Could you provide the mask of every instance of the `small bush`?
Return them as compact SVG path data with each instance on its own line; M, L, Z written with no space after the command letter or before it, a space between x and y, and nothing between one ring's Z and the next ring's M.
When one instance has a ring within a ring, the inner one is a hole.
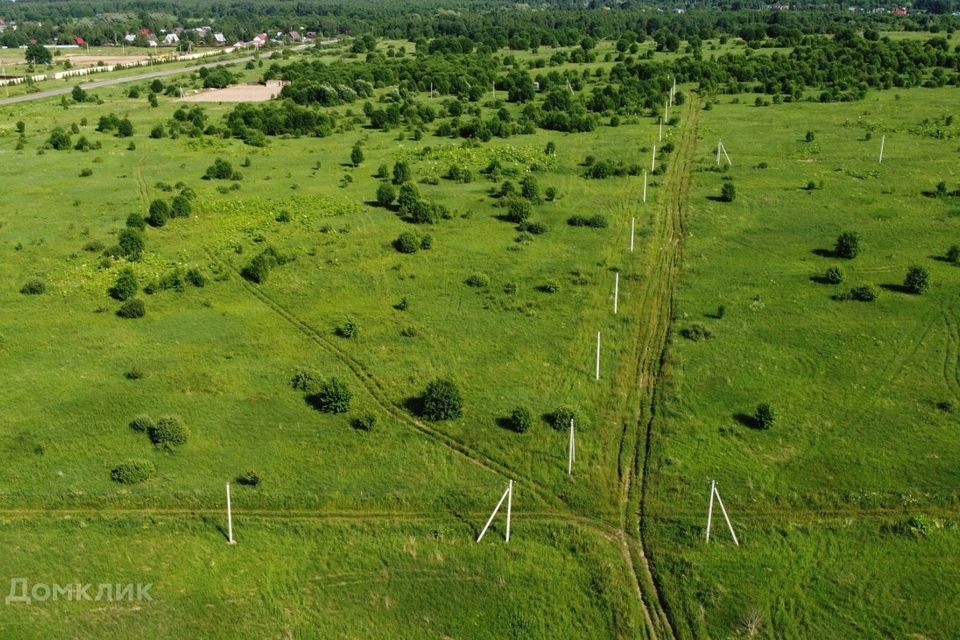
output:
M485 288L489 286L490 280L486 274L482 273L474 273L465 280L465 285L476 288Z
M148 429L147 433L152 443L159 448L167 450L172 450L175 446L180 446L186 443L188 436L188 432L180 417L176 416L167 416L160 419Z
M207 281L206 278L198 268L192 268L187 270L185 277L188 282L195 287L200 288L204 287Z
M394 248L399 252L409 254L416 253L420 248L420 241L416 234L412 232L403 232L393 243Z
M142 300L134 298L123 303L117 312L117 315L122 318L131 319L141 318L145 316L145 305Z
M535 221L524 221L516 227L518 231L536 235L540 235L547 232L548 228L543 222Z
M929 287L929 273L927 269L921 266L914 265L909 268L904 281L904 285L911 294L920 295L927 291Z
M696 342L712 337L712 333L705 327L699 324L695 324L681 330L681 335L687 339Z
M768 403L762 403L757 406L754 416L754 420L758 428L765 429L769 429L774 425L775 415L773 409Z
M571 407L563 405L554 410L546 416L546 420L551 427L557 430L563 430L568 429L572 420L576 421L576 411Z
M165 201L157 199L151 202L149 209L149 214L146 219L147 223L154 227L161 227L165 225L171 213L169 204Z
M31 295L38 295L43 294L46 290L45 282L41 279L36 277L28 280L20 289L20 294Z
M736 190L732 182L725 182L721 188L721 192L720 199L724 202L733 202L736 197Z
M579 215L571 216L567 221L568 225L576 227L607 228L608 224L607 220L601 213L590 217Z
M359 333L359 326L352 319L348 319L335 329L335 333L340 337L349 339L357 337Z
M236 476L236 483L244 486L257 487L261 483L262 479L260 474L257 471L249 470Z
M314 392L318 386L319 378L314 372L304 369L297 369L291 378L290 385L293 389L309 393Z
M864 302L872 302L876 300L878 295L876 289L869 285L862 285L851 289L848 295L849 299Z
M833 284L839 284L843 282L843 274L841 270L837 267L829 267L824 274L823 279L826 283Z
M459 389L451 379L436 379L428 384L420 399L420 415L429 421L440 421L460 418L462 414L463 401Z
M205 172L204 179L211 180L227 180L239 175L234 170L230 162L218 158Z
M834 255L841 258L848 259L853 259L860 253L860 239L858 234L854 232L843 232L838 237L835 244Z
M129 424L130 428L138 432L146 433L155 426L154 421L148 415L142 414L132 419Z
M134 367L124 373L124 377L129 380L138 380L144 378L145 374L142 370L137 367Z
M960 264L960 245L955 244L950 247L947 251L945 256L947 261L953 264Z
M356 417L352 421L352 425L355 429L370 432L376 427L377 417L373 413L367 412Z
M548 281L538 286L537 285L536 289L541 292L551 294L558 293L561 288L558 282L552 281Z
M514 431L520 433L524 433L530 428L533 422L533 414L525 407L517 407L512 412L507 421L509 428Z
M120 301L125 301L130 299L137 293L138 287L138 282L136 276L131 268L128 267L121 270L114 285L109 290L109 295L114 298Z
M332 377L320 385L316 393L310 396L309 400L312 405L318 410L325 413L346 413L349 409L350 403L352 399L352 393L347 385L343 381L336 377Z
M529 202L516 198L512 198L507 205L507 214L505 215L505 219L514 223L522 223L530 216L531 210Z
M116 482L123 484L135 484L143 482L156 474L156 467L152 462L141 459L132 459L119 464L111 469L111 479Z
M387 207L391 205L396 198L396 191L391 183L383 182L377 187L376 198L376 202L383 207Z
M141 231L145 229L146 225L145 219L141 214L137 213L132 213L128 215L126 222L126 226L130 229L139 230Z

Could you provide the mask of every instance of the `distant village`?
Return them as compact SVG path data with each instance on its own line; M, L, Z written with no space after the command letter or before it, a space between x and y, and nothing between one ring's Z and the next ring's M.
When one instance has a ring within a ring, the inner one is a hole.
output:
M98 46L178 47L181 42L195 44L199 46L230 47L261 47L272 44L308 43L315 41L323 35L313 31L300 32L293 29L285 32L278 31L273 34L261 33L254 36L249 40L241 40L231 41L223 32L217 31L212 26L200 26L191 28L176 27L170 31L163 29L156 33L145 27L132 32L125 32L122 36L118 35L113 42L108 41L100 42ZM81 37L75 37L67 41L58 41L42 44L52 48L76 48L89 44ZM17 23L0 17L0 33L17 30ZM36 43L31 38L30 43ZM324 42L336 42L332 40Z

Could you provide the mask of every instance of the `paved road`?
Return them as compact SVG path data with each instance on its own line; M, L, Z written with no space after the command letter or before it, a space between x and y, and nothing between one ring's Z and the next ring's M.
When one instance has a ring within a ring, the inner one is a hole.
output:
M80 85L84 90L88 90L131 82L135 82L196 71L202 68L215 66L230 63L245 63L256 58L252 55L239 58L223 59L187 67L174 68L128 76L84 83ZM71 93L73 87L71 85L61 88L47 90L4 99L0 99L0 106L23 102L45 99Z

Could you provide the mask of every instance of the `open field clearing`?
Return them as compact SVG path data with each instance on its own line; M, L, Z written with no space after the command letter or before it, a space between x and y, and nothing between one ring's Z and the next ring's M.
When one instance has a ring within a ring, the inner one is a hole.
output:
M278 84L263 85L259 84L243 84L220 89L205 90L192 95L186 95L180 100L184 102L193 102L197 103L212 102L262 102L276 97L282 89L282 85Z
M956 90L881 93L855 104L802 104L763 108L731 103L726 96L702 116L697 166L689 204L684 274L678 291L663 410L656 439L649 525L654 557L673 597L695 622L687 633L720 637L736 632L751 615L769 637L851 636L874 632L949 638L959 592L939 560L957 552L956 510L959 479L957 317L960 306L960 269L941 258L960 236L960 200L932 197L938 182L960 184L960 139L942 118L956 108ZM735 549L721 520L714 520L715 547L702 544L710 479L716 479L744 546ZM831 256L838 234L853 230L862 237L862 253L852 260ZM922 296L904 292L903 279L910 265L921 265L930 272L930 288ZM859 285L874 285L880 293L876 302L840 301L833 297ZM755 428L752 412L762 401L771 404L777 417L769 431ZM734 163L730 169L715 173L717 140L721 138ZM820 282L825 270L839 266L845 281L836 285ZM735 202L716 201L725 180L736 186ZM683 335L698 325L711 335L697 341ZM789 577L797 587L771 588L770 581ZM881 137L886 136L883 164L878 163Z
M103 74L103 82L38 82L0 98L0 380L0 454L1 637L468 638L663 640L958 637L960 474L960 101L960 57L950 16L713 9L496 7L448 12L430 4L321 11L311 1L252 13L245 4L190 9L161 0L152 13L111 14L118 33L179 33L193 42L246 41L251 48L219 66L217 60ZM101 14L50 27L24 21L61 12L60 7L10 7L22 30L2 43L40 36L24 53L41 69L61 69L38 40L109 42ZM93 50L73 62L93 64L120 51ZM338 46L320 51L303 42L333 35Z

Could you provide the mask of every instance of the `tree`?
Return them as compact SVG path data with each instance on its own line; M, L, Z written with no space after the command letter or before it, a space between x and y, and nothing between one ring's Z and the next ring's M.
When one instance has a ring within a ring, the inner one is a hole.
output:
M87 98L87 95L80 85L75 85L72 90L71 94L74 101L78 103L84 102Z
M835 256L847 259L853 259L859 254L860 248L860 239L857 233L848 231L840 234L837 239L834 250Z
M320 385L318 391L309 398L309 402L318 410L325 413L346 413L349 409L350 403L352 399L352 393L346 383L336 377L332 377Z
M72 146L72 142L70 134L61 128L58 127L53 129L48 139L47 143L55 150L69 150Z
M910 267L905 278L904 285L912 294L919 295L927 291L929 284L929 273L927 269L921 266L914 265Z
M412 177L411 169L408 163L404 161L398 161L393 168L393 184L400 185L410 181Z
M732 182L725 182L721 189L721 200L725 202L734 202L736 195L736 191L734 186Z
M960 264L960 245L953 245L947 250L946 257L947 261L953 264Z
M170 208L166 201L157 199L150 203L149 214L145 221L153 227L163 227L170 215Z
M188 197L181 193L174 197L171 202L170 211L171 217L189 217L192 212L192 205Z
M376 194L376 200L379 205L386 208L392 204L396 197L396 192L393 186L386 182L382 182L378 187Z
M774 411L770 405L766 403L762 403L757 406L754 416L754 420L757 427L761 429L768 429L772 427L774 423L775 417Z
M442 378L430 381L420 399L420 415L429 421L439 421L461 418L463 401L459 390L454 382L449 379Z
M207 179L225 180L234 177L234 170L230 162L219 158L206 170L204 178Z
M359 167L363 161L364 157L362 150L359 143L352 148L351 155L351 161L354 167Z
M416 186L408 182L401 185L399 190L399 194L397 198L397 203L402 213L406 214L410 210L419 202L420 196Z
M125 137L129 137L133 136L134 132L133 124L128 118L124 118L118 122L117 129L117 136L122 138Z
M25 55L27 63L32 64L51 64L53 57L49 49L38 43L28 45L26 48Z
M118 235L117 255L124 257L132 262L136 262L141 259L145 246L145 242L142 233L136 228L127 228L121 230ZM140 218L140 224L143 224L142 217L137 216Z
M114 298L120 301L125 301L131 298L137 293L138 287L138 281L135 274L131 268L126 267L119 273L114 285L109 290L109 294Z
M529 218L531 211L529 203L523 200L516 198L512 198L507 205L507 215L505 216L508 221L519 224L523 222Z
M529 175L524 177L521 183L521 194L523 198L534 202L539 201L539 188L535 176Z

